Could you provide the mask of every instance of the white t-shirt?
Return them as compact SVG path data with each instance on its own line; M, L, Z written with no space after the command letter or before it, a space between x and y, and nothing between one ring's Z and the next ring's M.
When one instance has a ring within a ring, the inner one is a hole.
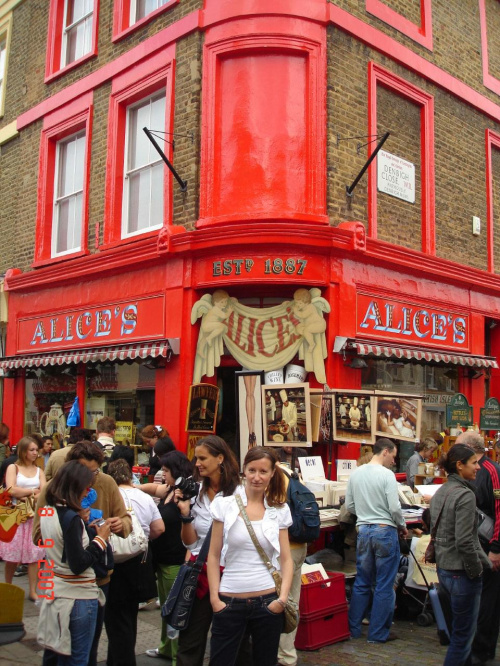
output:
M234 593L253 592L268 589L274 587L274 581L252 541L245 523L239 514L239 509L234 497L216 497L209 508L213 519L224 523L224 538L221 556L221 564L224 568L219 591L223 593ZM280 530L287 529L292 523L289 507L285 504L281 507L268 507L266 503L266 507L263 520L251 522L257 538L275 568L279 570L279 563L278 558L280 553L279 540ZM237 491L242 497L244 505L248 504L243 487Z
M158 519L162 519L156 504L154 503L153 498L137 488L128 487L126 488L120 487L119 489L123 497L126 508L131 504L134 511L144 531L147 538L149 538L150 532L150 526L151 522Z

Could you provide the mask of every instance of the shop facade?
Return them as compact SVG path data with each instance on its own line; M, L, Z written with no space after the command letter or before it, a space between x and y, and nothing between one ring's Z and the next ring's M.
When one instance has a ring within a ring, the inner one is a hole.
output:
M500 278L495 271L494 153L500 146L500 111L484 92L455 77L455 62L439 51L431 64L413 42L415 31L397 37L375 11L321 0L293 1L272 8L267 0L250 0L240 5L224 0L169 2L101 47L106 34L101 28L95 54L61 72L50 71L42 83L32 71L33 101L9 120L33 152L38 150L39 180L24 216L34 220L35 247L21 247L31 263L5 272L9 306L5 353L0 365L4 373L4 419L11 427L13 440L29 432L59 433L74 396L78 395L84 426L94 428L100 414L117 419L123 441L135 442L140 425L162 424L182 449L187 446L186 420L189 386L200 381L220 386L218 433L230 439L236 437L235 372L246 366L232 348L244 352L252 370L286 363L304 364L303 358L289 354L301 333L290 318L265 317L265 310L292 300L297 289L315 290L328 306L323 310L325 355L306 377L311 387L405 393L423 397L422 436L441 432L446 425L445 408L454 393L463 393L472 405L475 423L486 398L500 394L497 358L500 350ZM186 186L183 190L156 154L152 167L160 185L158 199L149 201L147 224L138 212L129 226L121 204L135 167L125 174L127 135L137 110L150 105L176 149L165 141L165 151ZM53 250L54 175L57 151L74 137L85 154L82 194L81 240L73 247ZM377 136L396 127L386 147L413 166L416 193L410 202L378 186L375 161L348 197L346 187L363 167L374 146L357 148L353 140ZM196 303L219 290L260 313L258 320L232 315L214 367L205 365L198 348L201 323L192 313ZM472 234L454 225L455 207L467 209L487 220L487 233ZM455 145L447 134L451 116L462 119L454 137L469 132L474 141ZM338 443L335 457L357 459L360 444ZM448 21L448 3L433 0L434 25ZM22 159L10 182L13 191L28 173ZM396 21L400 6L390 14L404 34L415 16ZM477 176L486 160L489 171L487 192ZM23 100L16 77L10 77L11 98ZM457 173L467 186L459 197L454 186ZM22 141L7 144L13 155ZM439 165L440 188L436 187L435 164ZM33 35L47 27L31 25ZM95 8L95 26L103 18Z

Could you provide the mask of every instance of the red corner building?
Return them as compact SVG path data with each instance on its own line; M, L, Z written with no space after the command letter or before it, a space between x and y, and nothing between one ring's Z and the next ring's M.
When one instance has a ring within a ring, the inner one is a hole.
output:
M487 397L500 397L498 358L500 343L500 3L485 0L465 4L457 0L365 0L355 3L344 0L53 0L33 5L29 0L5 0L0 3L0 265L8 307L3 317L3 419L11 428L11 440L39 430L57 433L77 394L85 427L93 427L103 413L117 419L122 437L132 442L142 425L163 425L181 449L187 446L186 424L189 386L199 380L220 387L217 433L234 443L236 430L235 372L243 367L271 370L290 362L302 364L299 353L290 358L299 320L275 318L273 308L292 301L298 288L322 298L325 348L324 371L309 372L310 386L389 391L423 396L421 437L444 430L446 406L455 392L466 395L477 423ZM241 308L214 319L214 334L202 349L199 301L214 306L217 289ZM176 172L171 172L142 129L148 128ZM358 458L359 444L346 443L340 458ZM381 151L357 180L371 155L387 132ZM319 350L305 349L317 362Z

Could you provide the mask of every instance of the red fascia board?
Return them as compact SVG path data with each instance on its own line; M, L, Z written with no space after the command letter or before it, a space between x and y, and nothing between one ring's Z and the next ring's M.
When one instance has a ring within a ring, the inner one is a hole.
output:
M428 80L494 120L500 123L500 106L450 74L446 72L400 43L342 9L330 3L328 7L329 22L339 29L351 35L375 50L387 56L405 68Z
M153 54L160 49L164 49L166 45L171 44L190 33L199 29L201 24L201 11L198 10L189 14L172 25L166 28L116 59L64 89L17 117L17 131L20 131L41 118L66 104L71 100L100 86L128 68L134 66L143 59Z
M433 50L432 24L432 15L431 0L420 0L421 6L421 25L419 26L410 21L395 11L379 0L366 0L366 11L375 16L385 23L389 25L431 51Z
M306 19L324 24L327 10L325 6L325 0L290 0L237 0L236 4L234 0L213 0L203 12L203 28L229 20L244 19L250 17L260 17L274 15L282 17L295 17L301 19ZM237 5L237 16L235 10L235 4Z

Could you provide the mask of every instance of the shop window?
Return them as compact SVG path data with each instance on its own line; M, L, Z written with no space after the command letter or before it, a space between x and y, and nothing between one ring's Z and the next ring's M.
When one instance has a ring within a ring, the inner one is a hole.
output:
M114 8L113 31L113 39L116 40L122 38L132 30L153 19L169 8L177 4L180 0L115 0Z
M156 128L163 126L165 117L165 95L163 91L159 94L127 108L126 146L125 151L123 208L122 213L123 224L122 237L134 236L147 230L158 229L163 225L163 196L164 164L160 156L143 131L143 127Z
M39 166L39 190L36 229L35 266L68 256L75 256L87 252L87 240L86 236L88 217L87 202L88 198L91 127L92 95L88 94L45 117L41 136Z
M98 0L51 0L49 14L48 47L46 69L46 81L71 67L80 64L97 53Z
M387 3L382 0L366 0L366 11L375 16L384 22L410 38L414 41L432 51L433 47L432 28L432 0L420 0L419 5L419 20L415 20L415 16L406 17L393 9ZM411 6L406 9L412 11Z
M98 364L86 369L86 385L87 395L84 420L85 427L90 429L95 430L98 420L104 416L113 417L117 423L117 435L114 440L129 444L142 444L139 435L144 426L154 424L155 384L155 370L146 363L136 363L129 364Z
M417 395L423 395L422 415L420 439L442 432L446 426L446 406L454 394L458 392L458 371L457 366L435 365L420 363L413 363L384 359L365 357L367 367L362 369L362 388L368 390L375 390Z
M171 196L172 178L161 158L143 131L144 126L151 130L167 156L172 159L170 134L173 130L172 78L171 73L173 49L166 49L113 79L110 101L108 135L108 175L106 182L104 244L108 245L158 232L161 227L171 221Z
M500 20L500 5L497 0L479 0L479 7L481 34L481 47L483 78L484 85L491 90L500 96L500 40L499 36Z
M56 181L53 219L52 248L52 256L54 257L80 250L82 222L85 151L85 133L81 132L67 139L57 142L56 151Z
M76 396L76 366L68 366L65 370L58 366L47 366L46 368L30 369L26 370L26 381L25 400L24 433L29 434L39 433L43 436L52 436L61 443L66 431L66 419Z
M420 170L421 230L421 250L431 255L435 255L435 199L434 166L434 101L432 96L377 64L370 62L368 73L368 101L369 105L368 134L374 136L378 134L377 93L380 86L419 107L420 121ZM377 162L375 159L369 167L368 178L368 205L369 235L373 238L377 238L377 205L378 201L377 184Z

